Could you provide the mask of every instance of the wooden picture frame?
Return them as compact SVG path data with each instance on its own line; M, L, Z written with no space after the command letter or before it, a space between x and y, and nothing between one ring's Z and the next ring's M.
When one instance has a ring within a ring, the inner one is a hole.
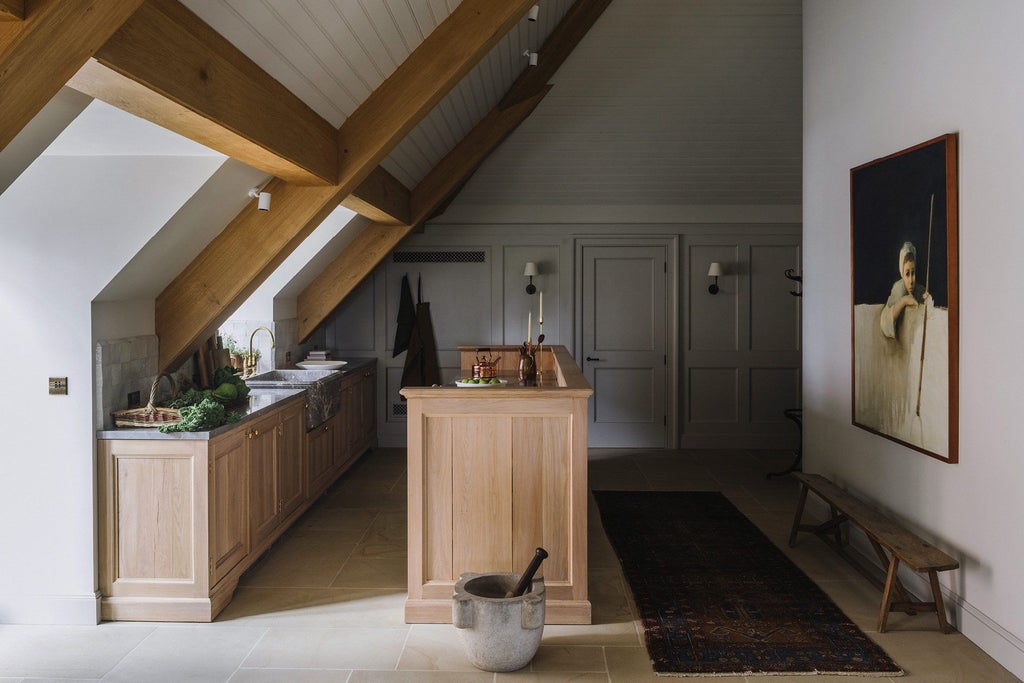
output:
M958 463L958 225L957 134L947 134L851 169L852 424L949 463Z

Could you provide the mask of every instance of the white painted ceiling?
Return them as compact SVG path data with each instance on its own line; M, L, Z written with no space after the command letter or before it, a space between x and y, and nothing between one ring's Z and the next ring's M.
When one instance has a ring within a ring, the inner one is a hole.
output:
M615 0L552 80L555 87L530 118L486 161L456 201L470 204L799 205L801 156L801 0ZM336 127L458 6L458 0L181 0L188 7ZM398 146L381 165L411 189L494 106L526 64L524 49L537 50L571 4L571 0L542 0L539 22L522 20Z

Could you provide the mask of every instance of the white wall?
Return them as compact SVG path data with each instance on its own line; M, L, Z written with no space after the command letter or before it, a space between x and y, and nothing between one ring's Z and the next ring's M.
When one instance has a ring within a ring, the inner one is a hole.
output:
M0 478L0 613L0 623L95 623L97 619L95 560L95 489L92 301L112 277L223 162L220 157L74 157L41 156L0 197L0 318L4 324L0 353L4 361L4 385L0 397L0 419L4 434L3 463ZM49 396L46 383L49 376L68 377L68 396ZM104 320L121 314L109 311Z
M1018 676L1024 675L1024 598L1018 583L1024 572L1024 544L1020 543L1020 492L1024 485L1024 467L1018 442L1024 375L1017 351L1024 327L1015 294L1019 289L1018 255L1024 251L1019 202L1024 166L1024 93L1019 84L1024 54L1019 27L1024 24L1024 3L1014 0L967 3L957 0L864 0L849 2L804 1L804 382L805 470L829 475L893 513L960 558L961 570L942 574L942 584L963 604L958 627ZM947 132L959 132L960 464L947 464L851 426L849 169Z

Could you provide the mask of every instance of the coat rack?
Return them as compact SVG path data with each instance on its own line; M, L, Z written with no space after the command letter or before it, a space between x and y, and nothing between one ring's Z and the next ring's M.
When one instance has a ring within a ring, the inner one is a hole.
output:
M790 268L785 270L784 274L786 278L798 283L802 283L802 276L796 275L794 269ZM802 291L790 291L790 294L798 297L802 296Z

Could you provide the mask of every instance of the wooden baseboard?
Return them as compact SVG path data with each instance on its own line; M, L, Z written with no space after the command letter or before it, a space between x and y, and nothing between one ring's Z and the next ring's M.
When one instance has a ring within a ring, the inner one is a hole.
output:
M101 601L101 616L104 621L146 621L169 622L211 622L214 616L212 599L196 598L115 597L104 597Z

